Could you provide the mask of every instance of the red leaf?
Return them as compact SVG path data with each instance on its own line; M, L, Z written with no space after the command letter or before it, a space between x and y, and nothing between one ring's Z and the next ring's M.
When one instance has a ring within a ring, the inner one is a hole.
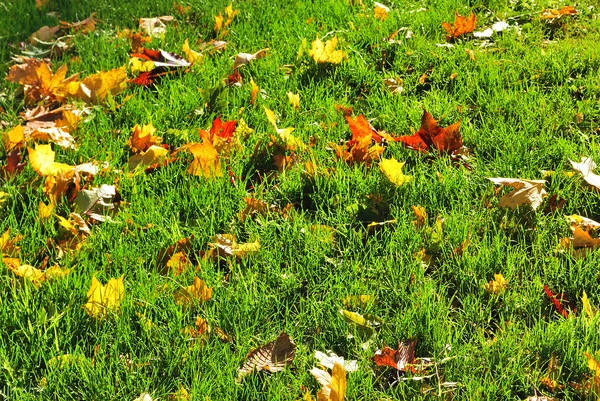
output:
M443 128L438 125L436 120L425 110L423 111L422 122L420 129L414 134L410 136L403 136L395 138L396 141L401 142L408 147L420 151L425 151L435 149L443 153L452 153L458 150L462 147L462 138L458 131L461 122L457 122L447 127Z
M377 350L373 358L375 362L378 366L389 366L401 372L404 372L408 370L412 371L412 369L409 365L415 362L415 356L416 340L407 340L405 341L399 342L397 351L386 346L383 350Z
M559 299L557 299L556 295L554 295L547 285L544 285L544 290L546 294L553 304L556 309L563 317L568 318L568 314L566 310L563 307Z
M224 122L218 116L213 122L210 131L211 136L215 135L219 137L224 140L231 140L236 126L237 120L233 120Z

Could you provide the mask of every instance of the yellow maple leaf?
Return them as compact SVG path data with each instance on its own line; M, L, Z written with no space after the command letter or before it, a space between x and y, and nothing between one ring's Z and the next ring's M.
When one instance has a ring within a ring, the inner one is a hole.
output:
M24 87L25 101L29 104L36 103L41 101L54 102L62 102L68 94L68 86L77 81L77 73L66 79L67 65L62 65L54 74L47 62L38 59L28 58L24 63L16 65L10 68L8 75L6 79L11 82L18 83Z
M487 284L484 285L484 290L490 294L499 295L503 293L506 289L507 285L507 281L502 274L494 274L494 280L490 280Z
M375 3L374 14L374 18L383 21L387 19L390 9L386 6L380 3L376 2Z
M30 163L35 172L43 176L55 176L60 174L64 174L70 176L74 173L74 167L63 163L54 162L55 154L50 144L41 145L39 144L35 144L35 149L28 148L28 151Z
M174 294L175 303L179 305L186 306L190 306L196 303L201 302L206 302L211 298L212 294L212 288L207 287L206 283L198 277L194 277L194 280L192 285L176 290Z
M191 152L194 158L187 170L190 174L198 176L202 175L207 178L213 177L221 177L223 174L220 163L218 151L215 148L209 141L204 141L201 143L194 143L185 145L177 150L187 150Z
M290 106L295 110L298 110L300 105L300 97L299 93L295 94L291 92L287 92L287 94Z
M315 367L310 371L316 379L322 386L321 390L317 394L317 401L344 401L347 384L346 377L346 371L342 365L336 361L334 364L331 374L324 370Z
M312 42L311 47L309 51L309 55L318 63L326 63L337 64L341 63L343 59L347 58L347 54L341 50L335 50L336 45L337 47L338 39L335 35L331 40L329 40L324 43L318 38Z
M168 150L160 146L155 145L151 145L146 151L135 154L131 156L128 162L128 166L130 171L132 171L139 167L146 167L165 161L169 154Z
M88 300L84 307L85 311L92 317L97 318L103 318L107 317L109 312L118 312L122 301L124 297L124 284L123 282L124 276L117 278L110 279L106 285L102 285L94 275L90 288L87 293Z
M407 182L411 180L411 176L406 175L401 171L405 163L397 161L394 157L390 159L382 159L379 164L380 169L384 174L388 180L392 183L397 186L401 186Z
M182 47L182 51L183 51L187 60L192 64L198 63L201 62L204 56L202 54L191 49L189 45L188 39L185 39L184 43Z
M73 82L69 83L68 88L70 96L88 103L99 103L110 95L114 96L122 91L126 87L127 75L125 66L107 71L103 71L89 76L79 82Z
M25 142L25 133L24 126L18 125L7 132L3 133L2 137L2 141L7 152L14 148L16 146Z
M132 129L132 134L127 144L131 149L133 153L143 152L147 151L152 145L159 145L162 141L162 137L154 136L153 135L156 131L156 130L151 123L141 126L137 123Z

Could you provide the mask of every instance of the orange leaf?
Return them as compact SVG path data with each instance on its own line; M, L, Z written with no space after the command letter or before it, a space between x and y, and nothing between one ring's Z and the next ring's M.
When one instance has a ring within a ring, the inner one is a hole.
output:
M185 145L178 150L187 150L191 152L194 158L188 168L188 173L198 176L204 176L205 178L216 177L221 177L223 174L219 159L219 155L212 143L205 141L201 143L194 143Z
M137 123L132 129L132 135L129 140L127 144L131 149L135 153L144 152L148 150L152 145L159 145L162 141L162 137L154 136L153 135L156 131L151 122L150 123L141 127Z
M175 303L179 305L186 306L190 306L196 303L203 302L210 300L212 293L212 288L207 287L206 283L198 277L194 277L193 284L189 286L181 288L174 292Z
M444 22L441 24L447 33L446 39L449 40L455 39L464 34L469 33L474 31L476 24L476 17L472 11L468 17L463 16L459 15L457 10L456 14L456 18L453 27L451 24Z
M415 355L416 341L412 340L408 340L399 342L397 351L386 346L383 350L377 350L373 358L375 362L378 366L389 366L401 372L404 372L409 369L409 364L413 364L415 361Z

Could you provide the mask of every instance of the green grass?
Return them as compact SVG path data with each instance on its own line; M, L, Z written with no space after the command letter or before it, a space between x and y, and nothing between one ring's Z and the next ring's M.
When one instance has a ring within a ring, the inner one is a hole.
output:
M131 86L108 102L95 108L75 133L78 150L54 148L59 162L110 161L111 171L97 175L89 185L116 184L124 200L114 222L95 225L80 251L61 256L52 242L61 235L56 217L41 223L37 215L43 183L28 163L22 174L2 182L1 191L9 194L0 206L0 231L21 234L21 263L72 268L69 276L35 287L2 267L0 273L0 398L14 400L132 400L144 392L163 400L183 386L194 400L298 400L307 388L314 396L320 387L308 371L317 364L313 352L329 350L359 362L359 371L348 374L347 400L453 399L458 400L523 400L533 394L553 394L540 383L553 353L561 360L559 400L586 399L567 383L582 383L591 372L582 353L600 352L600 317L588 318L582 313L581 296L585 291L594 305L600 305L600 255L595 250L581 260L556 251L560 239L571 234L563 215L575 214L600 219L600 197L579 177L562 174L572 170L569 161L588 155L599 162L600 104L600 27L597 5L591 0L575 3L579 16L565 19L563 27L552 28L538 18L543 8L564 6L558 2L469 1L394 2L387 21L374 20L372 4L365 0L365 8L342 1L287 2L237 1L232 7L240 10L229 29L228 46L188 72L165 77L154 89ZM42 26L59 23L46 12L57 11L63 21L78 21L97 11L98 29L87 35L74 35L73 48L52 63L54 70L63 64L82 76L128 64L130 43L116 37L117 29L136 29L139 17L174 15L179 22L147 46L181 54L182 43L213 38L213 18L228 2L185 1L193 8L187 16L177 15L170 0L147 2L56 0L37 11L33 0L2 2L0 69L6 75L21 42ZM460 120L462 139L471 152L468 169L443 155L425 155L391 143L383 155L407 162L404 170L413 180L396 189L376 167L347 166L328 147L351 135L337 104L352 106L355 115L364 114L376 128L400 136L417 131L424 107L444 126ZM206 129L219 114L225 120L243 118L254 131L228 162L237 182L234 187L227 176L210 180L187 174L187 160L178 160L151 174L127 172L128 140L133 125L152 123L166 143L176 147L199 139L197 128ZM230 264L198 260L199 269L175 277L158 274L158 252L183 238L191 238L193 255L199 256L214 234L235 233L240 241L260 240L261 252ZM308 153L298 153L302 163L311 154L319 167L330 171L311 179L302 174L303 163L262 180L248 173L267 161L250 157L258 141L265 145L275 133L265 117L263 105L277 112L279 127L295 127L294 134L307 143L312 135L317 143ZM566 200L563 209L544 213L546 202L537 211L500 209L489 176L541 179L543 169L557 172L546 183L547 192ZM375 349L409 338L417 339L417 357L450 358L432 378L391 384L395 374L371 361ZM284 330L298 346L293 365L278 374L253 374L236 385L235 376L250 350L275 339ZM507 18L523 27L495 36L493 47L481 48L473 38L458 39L451 49L435 45L446 42L441 22L453 21L456 8L463 15L472 10L478 15L477 30ZM94 275L102 282L124 275L125 297L119 314L98 322L85 313L86 294ZM385 322L368 348L338 312L346 295L374 294L375 303L352 311L374 314ZM303 38L309 42L334 31L349 58L338 66L317 66L307 55L296 57ZM173 290L190 284L196 274L214 289L212 299L191 310L174 304ZM6 131L16 125L25 105L16 85L3 80L0 86L0 120L7 121ZM286 219L277 214L239 220L247 195L294 209ZM241 88L223 86L237 52L252 53L268 46L268 56L239 69L244 81ZM426 268L414 255L434 242L432 228L438 215L444 219L438 258ZM575 303L579 312L566 320L556 312L543 291L544 284ZM214 330L206 341L191 341L182 330L203 316ZM482 286L500 272L509 282L506 293L491 297ZM412 205L422 205L428 213L428 228L415 228ZM312 224L327 225L335 229L335 243L308 230ZM404 90L399 96L389 93L382 80L389 77L402 78ZM267 94L250 105L250 78ZM382 40L403 26L414 33L409 40L401 30L394 45ZM300 92L300 110L294 111L288 103L286 92ZM458 382L447 395L438 396L438 383ZM394 219L398 222L369 231L367 223ZM74 363L51 364L52 357L70 354ZM66 217L73 208L65 199L55 212ZM234 340L223 343L213 332L218 326ZM452 252L469 237L469 244L461 257ZM214 88L223 89L216 102L209 99ZM283 65L292 65L293 72L286 77Z

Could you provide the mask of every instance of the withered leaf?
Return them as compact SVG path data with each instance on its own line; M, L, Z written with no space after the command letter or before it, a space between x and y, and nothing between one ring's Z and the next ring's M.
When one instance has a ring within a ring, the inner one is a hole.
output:
M408 366L415 363L415 356L416 340L399 341L397 351L386 346L383 350L377 350L373 358L375 362L379 366L389 366L401 372L405 372L410 367Z
M544 188L545 180L529 180L495 177L497 178L487 178L497 185L509 186L514 188L514 190L506 194L500 199L499 206L514 209L522 205L530 205L535 210L539 207L547 193Z
M233 71L244 65L248 64L252 61L265 57L267 53L270 49L266 48L258 51L252 54L246 53L239 53L237 54L233 64Z
M471 10L469 17L459 15L457 10L454 25L444 22L441 24L447 33L446 39L449 40L455 39L464 34L469 33L474 31L476 24L476 17Z
M175 303L179 305L186 306L191 306L198 303L203 302L210 300L212 293L212 288L209 288L204 281L197 277L194 277L193 284L189 286L181 288L175 291L174 294Z
M402 143L407 147L423 152L434 149L442 153L453 153L459 150L462 146L462 137L458 131L460 126L460 121L444 128L440 127L435 119L428 112L424 110L420 129L414 134L410 136L402 136L393 139Z
M244 365L238 369L238 374L237 379L240 380L245 376L253 372L266 371L273 373L281 371L287 366L291 364L295 356L296 346L290 338L285 332L281 332L277 339L251 351L247 356Z

